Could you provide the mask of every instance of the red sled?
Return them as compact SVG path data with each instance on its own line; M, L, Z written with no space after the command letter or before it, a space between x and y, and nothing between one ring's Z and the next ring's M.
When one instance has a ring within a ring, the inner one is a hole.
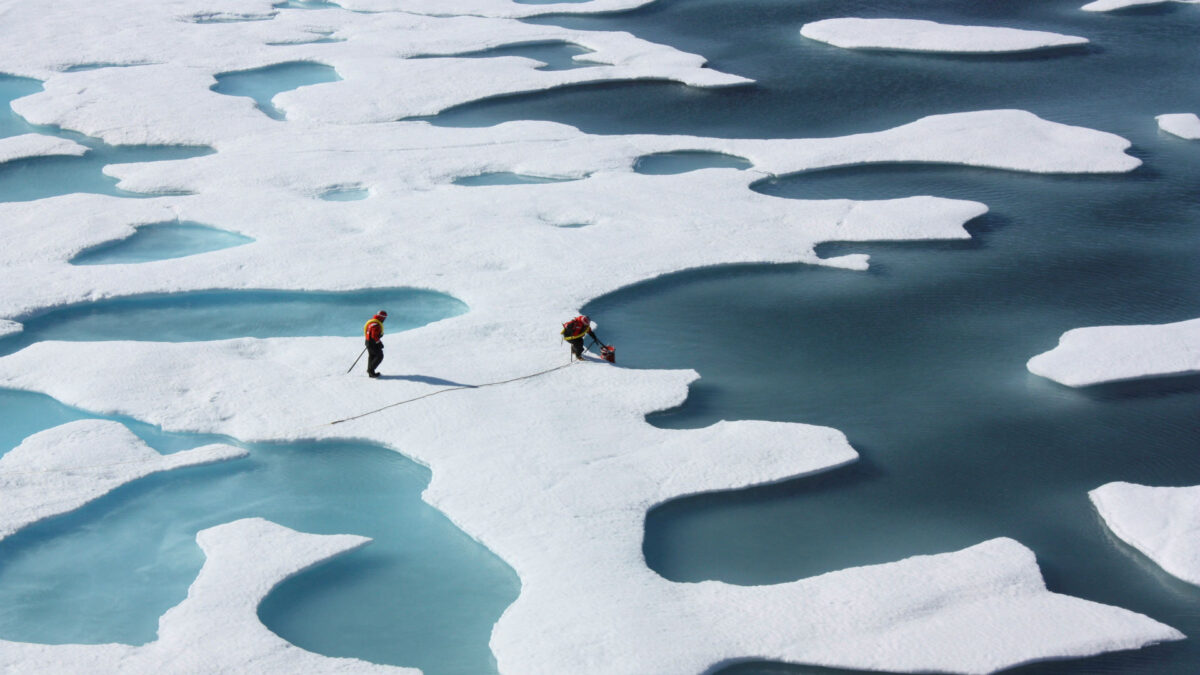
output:
M604 345L601 349L600 354L601 358L610 363L615 363L615 347L608 345Z

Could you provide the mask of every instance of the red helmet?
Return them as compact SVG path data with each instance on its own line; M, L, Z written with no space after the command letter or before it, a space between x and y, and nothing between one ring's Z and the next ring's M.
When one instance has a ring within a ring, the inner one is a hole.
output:
M383 320L387 318L388 314L385 310L381 310L376 314L376 318Z
M590 320L588 316L584 315L579 315L578 320L583 323L582 324L591 326L590 325Z

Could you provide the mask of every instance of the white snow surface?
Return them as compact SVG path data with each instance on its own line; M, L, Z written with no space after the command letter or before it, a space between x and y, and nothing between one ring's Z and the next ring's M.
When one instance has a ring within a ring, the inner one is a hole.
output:
M804 262L862 269L863 254L820 260L812 249L823 241L967 238L964 223L986 211L985 204L925 196L879 201L779 199L749 190L754 182L780 174L872 163L935 162L1050 173L1125 172L1138 166L1123 138L1006 109L930 116L896 128L824 139L730 139L635 135L593 136L550 122L514 122L487 128L441 128L422 121L391 121L482 98L584 82L654 78L701 86L729 86L746 80L702 67L703 58L622 34L523 24L509 18L553 11L609 11L645 3L617 0L551 6L480 0L346 0L345 8L369 11L275 9L269 0L191 0L28 3L0 0L6 32L0 58L10 72L45 79L44 91L13 102L22 116L120 143L206 144L218 152L193 159L105 167L124 189L163 194L146 200L78 194L0 206L6 230L0 316L16 321L60 307L104 298L208 289L338 290L404 286L441 290L467 302L469 313L388 337L382 380L342 372L361 347L357 338L242 339L197 343L41 342L0 360L0 386L39 391L88 410L127 415L174 430L230 434L243 439L356 438L389 446L432 468L426 499L517 570L522 594L497 623L491 644L503 673L697 673L740 658L758 657L853 668L987 672L1037 659L1081 656L1183 637L1143 615L1047 592L1030 551L1006 539L963 550L762 587L671 583L647 569L640 548L646 509L679 496L776 482L838 467L857 458L840 431L806 425L739 420L688 431L652 428L644 415L683 403L695 372L632 371L593 361L506 385L454 391L336 425L327 424L439 389L420 376L478 385L536 373L567 362L557 325L591 299L627 285L687 268L745 262ZM256 520L200 533L210 559L185 602L163 617L159 641L145 647L5 645L0 654L17 671L96 661L131 672L182 670L365 669L363 662L321 659L265 634L252 609L272 583L361 540L301 536ZM173 260L127 265L73 266L66 262L83 248L129 236L138 225L177 219L203 222L255 238L251 244ZM288 121L271 121L247 99L212 93L215 74L296 61L329 63L343 79L276 95ZM540 71L531 59L415 59L544 40L580 43L597 66L575 71ZM683 149L745 156L754 166L651 177L631 171L640 156ZM578 179L559 183L468 187L454 178L503 171ZM327 202L314 197L336 185L369 188L365 201ZM125 66L63 72L69 66L101 63Z
M0 457L0 492L4 497L4 508L0 510L0 540L32 523L73 510L127 483L151 474L183 467L216 462L246 456L245 450L229 445L212 445L167 455L158 454L120 423L101 420L82 420L58 426L29 437L20 445Z
M840 572L786 584L749 588L720 583L675 584L646 569L641 550L644 515L650 507L682 495L774 482L840 466L857 458L842 434L829 428L742 420L689 431L656 429L645 422L646 413L680 404L696 374L684 371L632 371L588 361L513 384L449 392L337 425L321 424L436 391L439 387L403 377L372 382L345 376L335 355L352 355L358 341L348 338L295 338L192 343L39 343L0 361L0 384L17 388L35 387L78 406L107 407L139 418L196 429L224 429L244 438L350 436L383 442L433 467L432 481L423 497L513 566L522 580L521 595L497 624L491 643L503 673L696 673L746 655L851 668L988 672L1031 660L1084 655L1181 637L1176 631L1141 615L1045 591L1032 553L1012 540L994 540L965 551ZM466 315L386 338L398 372L473 384L504 380L562 360L565 355L551 335L529 346L530 354L499 325L487 327L481 348L448 360L443 352L471 327ZM32 366L56 353L58 367L81 375L72 381L44 377ZM489 355L498 348L514 350L503 361ZM548 635L554 639L530 641L528 635Z
M1169 2L1176 2L1186 4L1195 4L1200 3L1200 0L1096 0L1083 6L1082 9L1086 11L1101 12L1117 11L1130 8L1165 4Z
M88 151L87 147L70 140L39 134L30 133L11 137L0 138L0 164L16 160L38 157L51 156L81 156Z
M1122 482L1113 482L1091 491L1089 496L1110 530L1118 537L1144 554L1169 573L1189 583L1200 585L1200 486L1184 487L1152 487Z
M843 48L858 49L880 49L921 52L989 53L1020 52L1066 46L1088 44L1087 38L1049 32L986 26L951 25L923 20L875 18L833 18L805 24L800 31L804 37Z
M1031 358L1026 365L1030 372L1073 387L1087 386L1114 381L1200 373L1200 318L1168 324L1090 327L1074 329L1063 334L1054 349Z
M24 330L23 324L13 321L0 319L0 338L6 337L20 333Z
M1200 117L1193 113L1175 113L1159 115L1156 117L1160 129L1166 132L1187 140L1200 140Z
M234 673L238 672L285 673L373 672L418 675L420 670L377 665L355 659L325 657L294 647L267 629L257 618L258 605L271 589L294 574L333 557L368 544L368 538L350 535L325 536L301 533L256 517L214 527L198 532L197 540L207 559L184 601L160 617L157 640L139 647L117 644L83 645L48 645L0 641L0 670L11 672Z

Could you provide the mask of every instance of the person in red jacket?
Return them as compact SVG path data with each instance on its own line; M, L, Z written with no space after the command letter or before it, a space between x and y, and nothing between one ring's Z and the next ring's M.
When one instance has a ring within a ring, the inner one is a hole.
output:
M383 323L388 315L386 311L380 309L364 326L365 347L368 353L367 370L368 376L372 378L380 377L376 369L384 358L382 338L384 332Z
M571 345L571 349L574 359L583 360L584 345L585 339L589 335L598 341L591 327L591 320L585 315L580 315L563 324L562 337Z

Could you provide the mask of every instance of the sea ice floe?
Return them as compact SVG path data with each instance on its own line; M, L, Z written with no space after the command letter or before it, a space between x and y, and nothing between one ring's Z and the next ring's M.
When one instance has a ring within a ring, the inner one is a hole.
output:
M419 675L420 670L377 665L355 659L326 657L308 652L284 641L260 623L256 607L271 589L286 579L314 565L367 544L367 538L349 535L317 535L301 533L255 517L199 531L197 540L207 559L183 602L160 617L157 641L138 647L119 644L83 645L49 645L0 641L0 669L9 672L233 672L292 673L370 672Z
M1168 324L1088 327L1070 330L1062 335L1058 345L1052 350L1033 357L1026 363L1030 372L1073 387L1080 387L1114 381L1200 373L1200 318Z
M1169 573L1189 583L1200 585L1200 486L1186 487L1153 487L1121 482L1113 482L1091 491L1088 495L1110 530L1118 537L1144 554Z
M71 140L33 133L4 138L0 138L0 164L12 161L36 157L57 156L81 156L88 152L88 148Z
M925 20L898 19L836 18L805 24L800 31L804 37L844 48L859 49L878 49L923 52L988 53L1018 52L1087 44L1086 38L1049 32L984 26L949 25Z
M837 138L761 140L637 135L590 136L568 126L545 122L512 122L489 128L443 128L415 122L357 126L294 127L266 120L246 99L247 114L270 131L220 142L221 152L187 160L111 165L105 171L119 178L121 189L143 192L190 192L194 195L135 200L83 195L0 205L10 240L0 252L0 262L14 271L0 305L0 317L16 319L42 307L76 303L88 298L215 288L291 288L339 290L363 286L362 275L317 261L355 260L355 267L380 270L369 285L438 288L475 307L500 312L518 296L567 312L618 287L683 268L726 263L818 261L812 247L823 241L967 238L963 224L987 210L982 203L927 197L875 201L778 199L751 191L749 185L772 175L875 162L940 162L1039 172L1125 172L1141 164L1125 152L1129 142L1111 134L1051 122L1022 111L986 111L932 116L897 128ZM151 264L134 277L116 269L79 268L66 262L85 248L129 236L138 225L177 219L213 224L255 239L255 243L165 265ZM707 169L672 175L641 175L632 170L638 158L647 154L692 150L747 157L752 169ZM455 177L494 172L588 178L561 183L475 187L452 185ZM349 204L310 199L333 185L370 185L374 198ZM556 277L562 255L582 266L574 284L547 286ZM591 222L567 241L545 223ZM679 247L679 241L719 241L720 245ZM642 254L634 258L623 254L634 241Z
M1173 2L1188 4L1193 4L1200 3L1200 0L1096 0L1085 5L1081 8L1086 11L1101 12L1116 11L1129 8L1158 5Z
M244 456L246 452L240 448L224 445L212 445L167 455L158 454L120 423L98 420L82 420L55 427L29 437L19 446L0 457L0 491L4 496L4 508L0 510L0 540L32 523L73 510L125 484L151 474L178 468L222 461Z
M855 460L856 453L836 430L800 424L742 421L683 431L658 429L645 422L646 413L680 404L696 374L687 371L627 371L601 362L581 363L508 384L447 392L338 424L328 423L441 390L419 374L477 386L551 368L562 349L551 338L538 344L517 339L506 325L476 326L470 330L506 352L503 360L475 350L452 350L473 314L396 335L387 344L403 376L362 386L363 378L346 377L334 356L353 353L359 341L348 338L242 340L202 343L40 343L0 360L0 384L42 390L84 408L103 403L154 423L169 420L196 430L229 430L244 438L353 436L383 442L432 467L432 480L423 497L514 567L522 581L521 595L498 622L491 642L503 673L697 673L746 655L853 668L987 672L1037 659L1085 655L1181 638L1177 632L1144 616L1046 591L1031 551L1010 540L994 540L963 551L844 571L774 586L742 587L716 582L678 585L646 569L641 551L646 510L681 495L765 484L835 468ZM79 374L71 383L45 376L31 367L55 353L58 367ZM552 640L529 641L528 635L554 635Z
M0 338L6 337L11 335L15 335L23 331L23 324L9 320L0 319Z
M1193 113L1178 113L1176 114L1163 114L1156 117L1160 129L1166 132L1188 140L1200 140L1200 117Z
M96 135L111 143L205 143L258 132L269 123L248 100L220 96L211 91L214 74L257 69L300 60L331 65L345 80L280 94L274 101L290 119L308 117L340 121L386 121L414 115L430 115L452 106L487 97L534 91L570 84L638 79L671 80L695 86L729 86L750 80L703 67L705 58L617 32L583 31L475 16L428 16L395 12L368 15L351 12L283 12L268 21L200 25L178 20L185 7L201 11L208 3L183 1L140 8L121 31L97 30L105 22L82 20L98 11L82 2L66 2L36 11L19 5L6 12L6 25L15 28L0 49L0 60L21 75L44 78L46 91L14 101L14 110L33 123L54 124ZM596 67L562 71L538 71L536 62L527 58L461 59L405 58L475 52L479 49L532 42L572 42L592 51L585 57ZM73 63L123 62L159 64L69 72L62 69ZM344 37L344 42L313 44L314 31ZM59 38L66 33L75 36L68 44Z
M370 12L398 11L436 15L468 15L493 17L523 18L548 14L579 14L619 12L638 8L650 4L654 0L568 0L564 2L521 2L514 0L339 0L338 4L347 9Z

